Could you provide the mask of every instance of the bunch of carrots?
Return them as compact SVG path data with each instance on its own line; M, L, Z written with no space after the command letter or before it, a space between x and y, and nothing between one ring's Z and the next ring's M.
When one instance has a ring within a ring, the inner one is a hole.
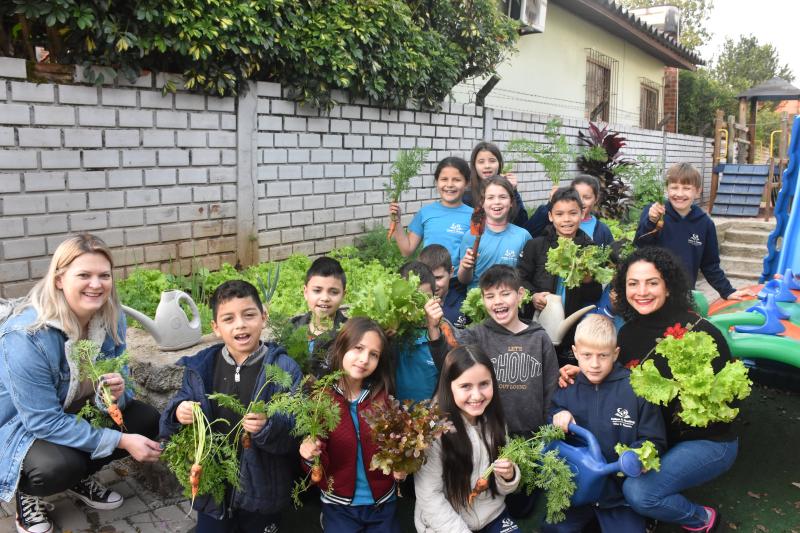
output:
M292 386L292 378L290 374L274 364L265 366L265 381L253 397L253 399L246 407L234 396L222 393L215 393L208 396L209 399L215 401L222 407L229 409L243 417L248 413L267 414L267 403L263 400L257 400L269 384L275 384L286 391ZM235 435L231 442L236 442L241 441L243 449L248 449L251 447L252 437L250 433L243 430L242 426L243 418L229 431L228 435Z
M292 432L295 436L308 438L314 440L326 438L338 425L341 417L339 406L329 392L333 385L339 381L344 375L344 371L337 371L316 380L310 376L305 376L296 393L279 393L273 396L267 408L268 415L273 416L278 413L293 417L296 422ZM315 484L322 482L325 476L319 457L315 457L310 470L310 481ZM303 492L310 486L307 478L296 483L292 493L292 497L296 505L300 505L299 494Z
M118 427L125 431L123 415L108 386L102 382L102 376L111 373L121 373L128 361L127 353L119 357L98 360L97 358L100 353L100 346L92 340L80 340L75 343L71 351L71 357L77 367L80 380L90 380L94 388L99 391L101 399L107 411L108 415ZM95 419L103 417L98 409L90 404L81 411L82 416Z
M521 478L520 486L525 488L529 495L535 487L542 489L547 493L547 521L553 523L563 520L563 511L570 506L570 499L576 488L571 470L564 460L560 458L555 450L545 451L546 446L553 441L565 438L563 431L556 426L549 425L541 427L531 438L518 437L512 438L499 450L498 459L507 459L519 467ZM468 505L472 506L475 499L489 488L489 478L495 469L493 462L478 479L468 497Z

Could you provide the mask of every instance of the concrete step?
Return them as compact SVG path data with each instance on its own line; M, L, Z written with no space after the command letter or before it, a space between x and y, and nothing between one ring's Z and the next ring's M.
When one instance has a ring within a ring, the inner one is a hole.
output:
M763 269L763 259L751 258L742 258L733 256L721 255L721 266L728 278L738 278L757 281L761 274Z
M728 239L720 245L720 254L731 258L756 259L763 259L767 252L766 241L758 244L743 244L739 241L735 241Z
M766 246L767 240L771 231L762 231L750 229L742 229L738 228L727 230L724 235L724 242L726 243L745 244Z

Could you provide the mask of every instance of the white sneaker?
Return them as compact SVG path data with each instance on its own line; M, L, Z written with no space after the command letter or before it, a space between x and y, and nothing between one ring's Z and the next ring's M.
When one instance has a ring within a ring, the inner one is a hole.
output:
M93 509L106 510L116 509L122 505L124 501L123 497L118 493L105 487L89 476L78 483L70 489L68 489L67 493L80 500Z
M17 491L16 498L16 528L18 533L52 533L54 530L54 526L46 511L50 511L55 508L51 503L43 501L41 498L28 495Z

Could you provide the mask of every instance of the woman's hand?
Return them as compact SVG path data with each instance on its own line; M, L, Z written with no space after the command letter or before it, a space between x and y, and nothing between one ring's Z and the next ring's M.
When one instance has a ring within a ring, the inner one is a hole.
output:
M321 453L321 441L317 439L312 440L307 436L303 441L300 447L299 452L302 457L306 460L311 461L314 457L318 457Z
M532 300L535 309L540 311L544 309L547 304L547 297L550 293L545 291L544 292L534 293Z
M580 371L579 367L571 364L566 364L559 369L559 379L558 384L560 388L565 388L569 385L574 384L574 378Z
M575 424L574 416L568 411L564 410L559 412L554 415L552 423L563 430L565 434L568 433L568 425L571 423Z
M393 471L392 473L393 477L396 481L400 482L404 481L407 477L407 473L403 472Z
M256 434L260 432L264 427L266 425L267 419L266 415L262 413L246 413L242 420L242 428L249 433Z
M515 474L514 463L507 459L497 459L493 464L493 469L494 475L498 477L507 482L513 481Z
M117 373L102 374L100 383L108 388L115 402L125 393L125 381L121 374Z
M133 434L123 433L117 447L126 450L132 458L139 462L154 462L158 460L162 451L161 444L139 434Z
M739 289L727 296L725 299L730 300L742 300L747 297L753 297L757 296L747 289Z
M392 202L389 206L389 211L390 217L394 217L395 220L400 220L401 218L401 210L400 206L398 202ZM399 223L398 226L399 228Z
M193 411L193 406L195 402L187 401L182 401L178 406L175 412L175 416L178 422L183 425L190 425L194 422Z

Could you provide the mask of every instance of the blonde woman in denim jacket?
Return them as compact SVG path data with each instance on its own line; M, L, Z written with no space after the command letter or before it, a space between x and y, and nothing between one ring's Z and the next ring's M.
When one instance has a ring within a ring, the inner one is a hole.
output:
M94 427L74 415L89 399L103 407L90 381L80 381L75 364L66 356L74 342L88 338L101 346L100 358L117 357L124 351L126 324L112 280L113 261L110 250L102 240L86 233L66 240L56 250L47 273L0 326L0 444L0 499L9 502L16 492L17 531L21 533L49 533L54 530L45 503L39 498L66 490L89 506L98 509L112 509L122 505L122 496L97 484L91 475L112 460L129 454L138 461L156 461L160 455L160 444L143 435L156 436L158 424L158 411L134 399L121 374L105 374L102 378L124 414L127 432Z

